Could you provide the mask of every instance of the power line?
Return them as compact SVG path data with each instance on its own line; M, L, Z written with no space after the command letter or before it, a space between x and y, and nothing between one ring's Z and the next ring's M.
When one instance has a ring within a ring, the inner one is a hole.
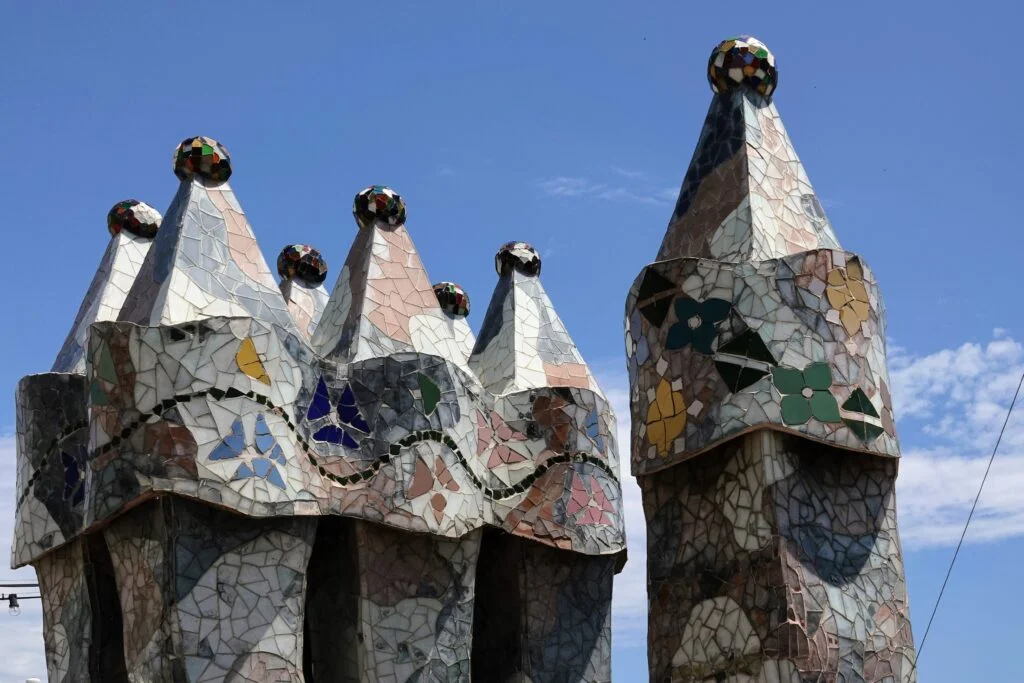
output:
M916 669L925 644L952 571L962 546L994 460L1024 382L1024 374L1022 374L992 452L990 456L982 479L967 518L962 532L934 605L912 667L911 673Z

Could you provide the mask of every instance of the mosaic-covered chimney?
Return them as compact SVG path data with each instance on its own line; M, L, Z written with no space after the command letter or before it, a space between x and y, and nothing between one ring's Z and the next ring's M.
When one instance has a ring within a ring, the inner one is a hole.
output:
M656 261L641 271L626 300L627 346L632 412L632 471L641 485L648 530L649 663L651 681L736 681L798 683L809 681L915 681L913 647L894 496L899 454L888 385L883 304L872 272L858 255L842 250L772 102L778 80L774 56L756 38L742 37L724 41L711 53L707 74L715 93Z
M538 280L539 260L530 245L514 243L499 250L499 280L478 341L468 326L469 297L456 283L432 284L406 225L406 202L393 189L372 185L355 196L356 237L330 294L322 285L328 271L323 257L309 245L287 245L277 260L281 283L276 282L229 181L234 166L224 146L208 137L183 140L173 158L179 187L164 218L141 202L121 202L110 212L111 243L52 372L26 377L18 385L18 494L12 566L33 565L39 575L49 680L54 683L384 681L609 681L611 579L626 560L614 415ZM508 259L537 260L534 270Z

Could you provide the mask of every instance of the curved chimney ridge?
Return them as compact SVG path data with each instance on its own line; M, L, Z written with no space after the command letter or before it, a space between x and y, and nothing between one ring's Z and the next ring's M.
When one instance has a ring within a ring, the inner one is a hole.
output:
M154 680L269 680L412 679L509 680L513 675L598 681L610 678L610 606L612 578L626 560L615 417L541 285L539 256L526 243L510 243L499 252L497 285L478 341L468 325L469 297L455 283L432 284L407 228L405 200L391 188L374 185L356 194L352 210L359 230L329 292L325 259L309 244L287 245L277 257L277 283L230 183L234 166L224 146L206 137L183 140L173 158L179 189L164 217L135 200L117 204L107 219L113 239L53 372L23 378L18 387L18 501L12 564L35 566L43 595L50 680Z

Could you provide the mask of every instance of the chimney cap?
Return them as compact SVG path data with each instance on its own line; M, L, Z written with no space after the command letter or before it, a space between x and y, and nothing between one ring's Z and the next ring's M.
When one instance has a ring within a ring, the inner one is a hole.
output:
M771 98L777 86L778 78L774 55L765 44L752 36L742 35L722 41L711 53L708 63L708 77L710 85L715 93L721 94L740 87L745 87L758 93L767 99Z

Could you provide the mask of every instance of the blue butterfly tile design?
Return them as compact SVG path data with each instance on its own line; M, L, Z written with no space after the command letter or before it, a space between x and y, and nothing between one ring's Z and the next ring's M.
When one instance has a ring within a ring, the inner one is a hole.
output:
M313 433L312 438L315 441L338 444L348 448L357 449L361 438L370 432L368 424L358 408L354 394L347 383L343 388L336 410L338 424L333 423L322 426ZM322 375L318 381L313 397L307 412L307 420L312 421L329 416L332 411L330 396Z
M241 480L251 478L262 478L282 490L287 488L277 465L286 465L286 459L282 450L271 433L263 414L257 414L254 438L254 446L259 455L239 465L232 480ZM236 419L231 425L231 434L225 437L211 453L209 457L210 461L218 461L239 458L248 447L245 431L241 419Z

